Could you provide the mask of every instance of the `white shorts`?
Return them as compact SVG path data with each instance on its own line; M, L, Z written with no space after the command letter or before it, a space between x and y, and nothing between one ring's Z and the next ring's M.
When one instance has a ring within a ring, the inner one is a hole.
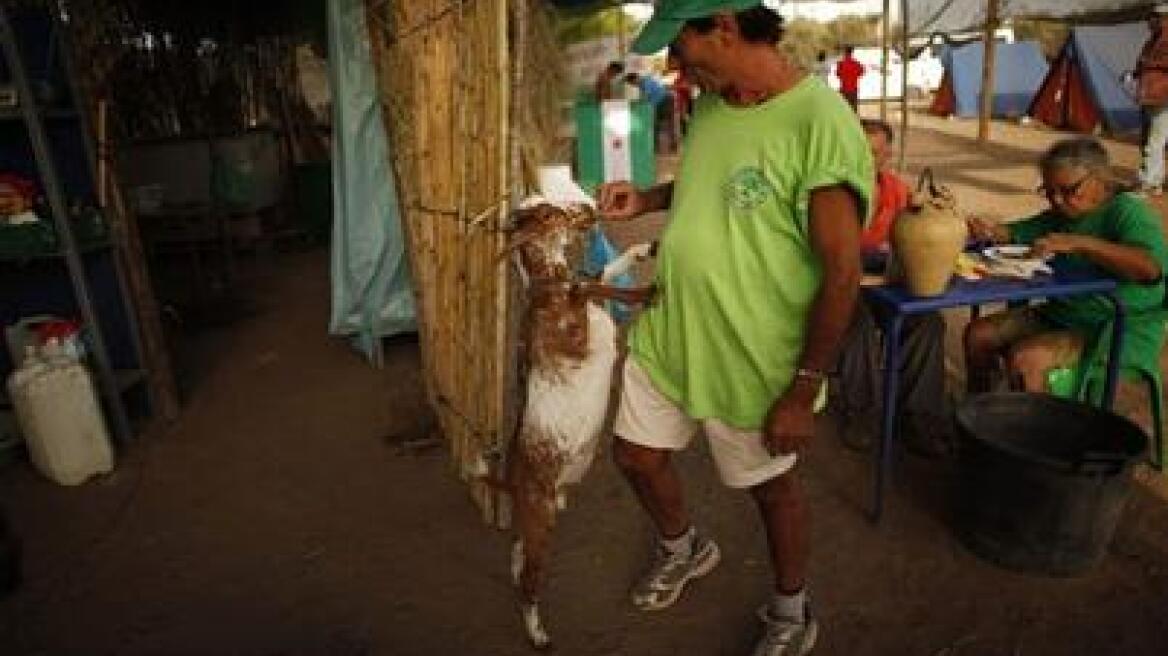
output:
M614 435L631 443L648 448L677 451L685 448L700 426L705 432L721 479L725 485L734 488L747 488L763 483L792 469L796 462L796 454L773 456L764 447L760 431L736 429L717 419L694 419L656 388L647 374L630 354L625 360L621 397L614 425Z

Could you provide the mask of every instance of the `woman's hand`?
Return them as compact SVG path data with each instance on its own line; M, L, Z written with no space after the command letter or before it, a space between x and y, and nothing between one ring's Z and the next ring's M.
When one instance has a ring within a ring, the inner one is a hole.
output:
M1004 225L978 217L968 217L967 224L970 236L977 241L987 241L993 243L1001 243L1009 241L1009 232Z
M1040 257L1057 254L1073 254L1088 259L1120 279L1147 284L1155 283L1161 279L1163 272L1159 263L1147 247L1131 244L1117 243L1086 235L1051 233L1035 241L1032 252L1035 256Z
M1093 239L1087 236L1061 233L1051 233L1034 241L1032 249L1032 256L1039 258L1060 254L1068 254L1083 253Z

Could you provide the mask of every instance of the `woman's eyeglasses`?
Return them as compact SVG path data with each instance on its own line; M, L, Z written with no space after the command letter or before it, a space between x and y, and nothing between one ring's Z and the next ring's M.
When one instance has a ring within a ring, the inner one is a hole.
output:
M1044 184L1040 185L1036 188L1036 193L1051 199L1057 196L1065 200L1070 199L1078 195L1083 184L1094 175L1091 173L1087 173L1077 181L1073 183L1065 185L1048 185Z

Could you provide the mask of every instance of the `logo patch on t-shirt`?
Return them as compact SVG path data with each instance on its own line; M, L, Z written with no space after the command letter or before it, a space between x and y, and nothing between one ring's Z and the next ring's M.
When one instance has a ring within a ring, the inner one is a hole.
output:
M740 211L752 211L764 205L770 197L774 195L775 190L758 167L749 166L738 169L730 178L725 185L725 196L730 206Z

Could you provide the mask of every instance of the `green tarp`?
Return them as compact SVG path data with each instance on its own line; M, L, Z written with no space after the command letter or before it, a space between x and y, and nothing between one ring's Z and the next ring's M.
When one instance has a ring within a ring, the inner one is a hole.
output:
M378 89L371 55L363 0L328 0L329 70L333 93L333 189L334 217L331 262L332 294L330 333L350 337L356 347L372 361L381 364L381 338L415 329L415 308L406 256L397 196L389 166L389 145L385 135Z

